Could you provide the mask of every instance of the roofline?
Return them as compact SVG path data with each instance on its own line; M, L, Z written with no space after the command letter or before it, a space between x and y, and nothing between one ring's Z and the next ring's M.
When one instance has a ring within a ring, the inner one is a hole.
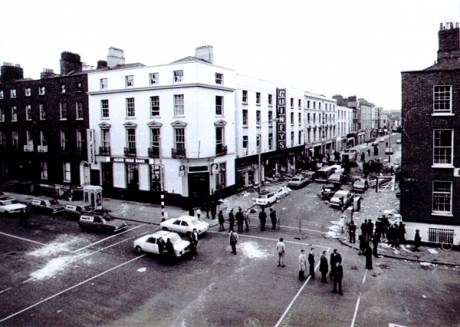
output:
M448 69L434 69L428 70L429 67L423 70L411 71L401 71L401 74L410 73L424 73L441 72L459 71L460 71L460 68Z

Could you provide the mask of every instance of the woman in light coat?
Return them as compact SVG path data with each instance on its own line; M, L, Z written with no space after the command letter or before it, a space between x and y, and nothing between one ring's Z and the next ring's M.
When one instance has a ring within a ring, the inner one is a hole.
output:
M305 250L301 248L300 253L298 258L299 268L299 281L301 281L305 280L305 273L307 266L307 258L305 254Z

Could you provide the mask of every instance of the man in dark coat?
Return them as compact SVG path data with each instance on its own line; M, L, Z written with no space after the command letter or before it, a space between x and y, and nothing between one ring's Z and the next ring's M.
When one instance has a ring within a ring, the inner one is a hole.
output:
M373 255L378 258L378 245L380 241L380 235L379 233L375 233L373 239Z
M191 247L191 253L194 259L196 257L197 253L198 237L198 233L196 228L194 228L192 232L189 234L189 238Z
M219 227L219 231L223 231L225 230L224 223L225 221L222 210L219 210L218 217Z
M333 271L334 271L336 267L336 263L339 262L341 263L342 261L341 255L337 252L337 249L334 249L330 256L331 275L332 277Z
M367 231L367 219L365 219L362 223L360 227L361 231L361 236L362 234L365 239L366 239L367 235L366 237Z
M329 269L328 266L328 262L326 256L326 251L323 251L323 252L320 258L320 265L319 269L321 273L321 282L323 283L327 283L327 279L326 277Z
M366 263L365 268L369 270L373 269L372 264L372 250L370 246L368 245L365 250Z
M232 231L233 231L234 227L235 219L233 211L233 210L232 208L229 214L229 220L228 218L229 224L229 232Z
M169 262L171 263L175 260L176 256L175 252L174 247L170 239L168 238L166 242L166 243L165 247L168 259Z
M358 238L359 242L359 250L358 254L360 255L365 253L364 252L366 247L367 242L366 242L364 234L361 233Z
M417 251L418 251L418 249L421 245L421 239L418 228L415 233L414 242L414 250Z
M315 279L315 274L314 269L315 260L313 250L315 248L311 248L310 252L308 256L309 268L310 273L309 273L312 279Z
M367 231L369 240L371 240L373 236L374 232L374 223L369 218L367 226Z
M240 206L237 213L236 212L237 229L239 233L242 233L243 231L244 216L242 210Z
M342 289L343 269L343 268L340 262L336 262L336 265L331 273L333 281L334 286L333 293L337 293L337 287L338 289L338 293L343 296Z
M398 230L399 242L400 244L404 244L405 242L405 232L406 234L405 228L405 224L401 221L400 221L398 226Z
M267 215L264 210L264 208L263 207L260 213L259 212L259 217L261 229L261 231L265 231L265 227Z
M356 227L353 220L352 219L348 227L349 237L349 242L351 243L355 243Z
M217 208L216 203L217 202L213 201L211 203L211 209L210 207L211 213L212 220L213 219L217 218L216 217Z
M272 208L270 208L270 217L272 225L272 230L276 230L277 218L276 214L276 210L275 210Z

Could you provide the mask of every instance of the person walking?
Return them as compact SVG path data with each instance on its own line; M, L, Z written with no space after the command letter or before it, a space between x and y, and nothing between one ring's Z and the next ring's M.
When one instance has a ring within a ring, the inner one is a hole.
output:
M327 274L329 269L328 267L328 263L326 255L326 251L323 251L323 252L320 258L320 264L319 269L321 273L321 282L323 283L327 283Z
M214 219L216 218L216 213L217 209L216 202L213 200L211 203L211 209L210 207L211 214L211 218Z
M261 231L265 231L265 227L267 215L265 212L263 206L262 209L260 213L259 212L259 216Z
M400 244L404 244L406 240L405 239L405 235L406 231L405 228L405 224L401 221L400 220L398 227L399 242Z
M369 270L371 270L373 269L372 264L372 250L369 245L368 245L365 250L365 255L366 261L365 268Z
M414 251L418 251L418 249L421 245L421 239L418 228L415 233L414 240Z
M276 230L277 218L276 210L272 208L270 208L270 217L272 226L272 230Z
M233 231L234 227L235 219L233 211L233 209L231 209L229 215L229 220L228 218L229 224L229 232L232 231Z
M374 231L374 225L371 219L369 219L368 222L367 232L368 234L368 238L370 241L373 237Z
M278 267L285 267L284 260L286 247L283 238L280 238L276 246L276 248L278 255Z
M193 258L195 258L197 254L198 237L198 233L196 228L194 228L192 232L191 232L189 237L190 239L191 251L191 255L192 253Z
M379 233L375 233L373 239L373 253L374 257L378 258L378 245L380 242L380 235Z
M223 231L225 230L224 223L225 221L222 210L219 210L218 216L219 230L219 231Z
M349 238L349 242L351 243L355 243L356 227L353 220L352 219L348 227Z
M245 230L247 232L249 232L249 219L250 209L248 209L244 212L244 216Z
M314 254L313 252L314 248L311 248L310 252L308 256L309 270L309 274L313 280L314 278L315 280L315 271L314 273L315 266L314 268L315 262Z
M237 227L238 233L242 233L243 231L243 227L244 217L241 206L240 208L239 206L238 212L236 213L236 217Z
M298 258L299 270L299 277L298 275L299 281L304 281L305 279L305 273L306 269L307 261L305 254L305 250L301 248L300 253Z
M232 230L231 230L229 234L229 240L232 251L232 252L235 256L237 254L236 250L236 246L239 238L238 234Z
M340 295L343 295L342 290L343 269L341 262L340 262L336 262L335 265L333 272L331 272L332 276L333 284L333 289L332 293L337 293L337 290Z

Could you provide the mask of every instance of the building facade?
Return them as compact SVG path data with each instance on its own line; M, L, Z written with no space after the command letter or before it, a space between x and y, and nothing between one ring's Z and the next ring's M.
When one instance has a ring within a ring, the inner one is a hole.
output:
M336 105L337 113L337 118L336 127L337 133L336 146L336 150L340 152L345 150L350 147L354 146L354 138L348 138L347 136L351 133L351 129L353 117L353 110L347 107Z
M460 244L460 157L459 152L460 134L460 31L458 24L441 24L439 35L439 47L437 64L420 71L402 72L402 175L400 184L401 190L401 214L406 225L408 239L413 239L415 231L418 228L423 242Z

